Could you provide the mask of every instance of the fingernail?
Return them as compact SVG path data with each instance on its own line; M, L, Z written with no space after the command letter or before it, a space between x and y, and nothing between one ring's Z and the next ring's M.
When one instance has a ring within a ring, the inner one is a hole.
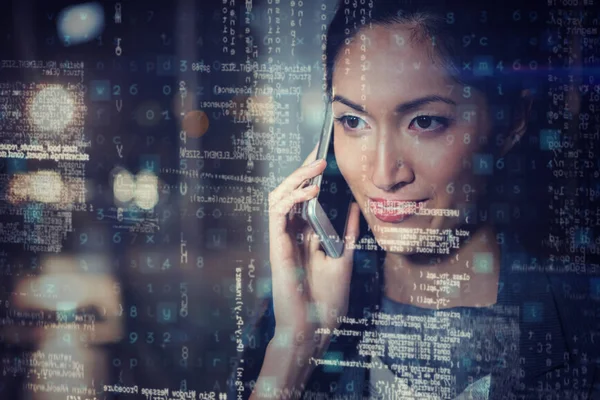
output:
M318 159L309 164L310 168L311 167L318 165L321 161L321 159Z

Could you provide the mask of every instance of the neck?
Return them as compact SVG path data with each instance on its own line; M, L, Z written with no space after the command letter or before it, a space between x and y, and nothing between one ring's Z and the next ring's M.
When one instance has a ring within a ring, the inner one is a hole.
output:
M448 255L412 255L393 253L387 253L384 260L385 295L397 302L414 305L424 308L440 309L456 307L484 307L496 304L500 262L500 249L496 241L495 230L491 225L485 225L474 231L467 242L460 245L459 249Z

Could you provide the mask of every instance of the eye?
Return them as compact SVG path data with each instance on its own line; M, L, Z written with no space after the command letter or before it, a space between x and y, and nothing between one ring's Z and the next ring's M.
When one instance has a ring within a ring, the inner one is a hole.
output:
M356 130L361 130L366 128L367 124L365 121L358 117L350 115L345 115L340 117L336 117L335 120L339 121L343 125L344 129L351 130L351 131Z
M444 129L449 126L450 122L450 118L433 116L422 115L417 117L413 119L409 125L410 130L415 124L418 128L418 130L427 131L435 131Z

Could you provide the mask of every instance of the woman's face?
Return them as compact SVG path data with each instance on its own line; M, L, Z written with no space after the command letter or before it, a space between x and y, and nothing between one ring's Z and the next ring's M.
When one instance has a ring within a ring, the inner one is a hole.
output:
M360 31L349 45L343 46L336 61L333 78L334 147L338 164L379 244L388 251L408 254L417 252L416 247L424 244L409 236L419 230L431 234L427 229L445 229L457 227L465 217L415 215L433 209L462 210L465 205L474 203L486 171L478 176L473 169L481 167L479 156L485 154L484 136L487 140L491 129L486 98L476 90L458 84L441 67L436 57L432 57L431 40L411 43L411 31L399 24L387 27L380 26Z

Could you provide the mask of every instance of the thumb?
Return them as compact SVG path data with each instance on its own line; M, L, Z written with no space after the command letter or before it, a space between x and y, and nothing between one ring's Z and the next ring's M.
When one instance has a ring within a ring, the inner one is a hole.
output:
M348 259L351 261L353 256L355 244L358 239L360 226L360 208L356 202L352 202L347 223L345 243L345 247L343 257Z

